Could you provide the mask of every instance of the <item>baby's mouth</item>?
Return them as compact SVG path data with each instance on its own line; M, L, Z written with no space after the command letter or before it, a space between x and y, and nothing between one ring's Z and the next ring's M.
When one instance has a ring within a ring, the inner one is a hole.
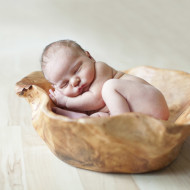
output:
M83 86L79 87L79 91L82 93L83 93L87 91L88 91L88 85L84 85L86 84L82 85Z

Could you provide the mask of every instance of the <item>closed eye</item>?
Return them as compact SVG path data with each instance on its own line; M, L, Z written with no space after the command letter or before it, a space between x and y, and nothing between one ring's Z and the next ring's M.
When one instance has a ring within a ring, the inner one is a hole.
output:
M63 83L60 85L60 88L64 88L68 86L69 81L67 81Z
M81 70L82 63L81 65L80 63L76 69L75 68L74 74L75 74Z

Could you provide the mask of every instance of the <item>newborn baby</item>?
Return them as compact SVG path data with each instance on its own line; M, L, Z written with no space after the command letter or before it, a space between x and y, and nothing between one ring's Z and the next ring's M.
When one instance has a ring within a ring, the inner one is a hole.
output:
M160 91L141 78L118 71L109 66L103 62L96 62L89 52L82 49L80 45L73 41L69 40L60 40L62 41L53 42L44 49L41 60L42 70L46 79L51 83L55 90L49 89L50 94L49 95L52 100L58 107L53 108L54 112L73 118L88 117L97 117L121 114L127 112L140 112L154 117L158 119L167 120L169 116L169 112L167 104L164 97Z

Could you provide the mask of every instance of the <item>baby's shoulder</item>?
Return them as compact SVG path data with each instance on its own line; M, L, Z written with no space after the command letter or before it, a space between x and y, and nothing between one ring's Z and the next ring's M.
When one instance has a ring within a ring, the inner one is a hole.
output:
M111 68L109 65L104 62L99 61L97 62L96 63L96 68L101 69L106 69Z
M111 67L107 64L103 62L96 62L96 70L97 74L105 74L103 75L107 74L111 74L113 69L111 68L113 67Z

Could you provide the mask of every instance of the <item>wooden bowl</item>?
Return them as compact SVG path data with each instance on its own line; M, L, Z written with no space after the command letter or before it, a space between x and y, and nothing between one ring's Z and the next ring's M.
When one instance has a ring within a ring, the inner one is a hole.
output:
M46 143L53 153L63 161L76 167L102 172L129 173L142 173L160 169L171 163L178 155L182 145L190 133L190 74L184 72L171 70L152 68L154 67L139 67L126 71L126 73L138 76L144 79L159 89L164 95L168 104L170 112L170 117L168 121L162 121L146 115L138 113L127 113L117 116L101 118L91 118L71 119L67 117L55 114L51 110L54 105L48 95L48 90L52 87L45 79L40 71L31 73L16 84L16 91L18 95L27 99L32 109L32 123L37 132Z

